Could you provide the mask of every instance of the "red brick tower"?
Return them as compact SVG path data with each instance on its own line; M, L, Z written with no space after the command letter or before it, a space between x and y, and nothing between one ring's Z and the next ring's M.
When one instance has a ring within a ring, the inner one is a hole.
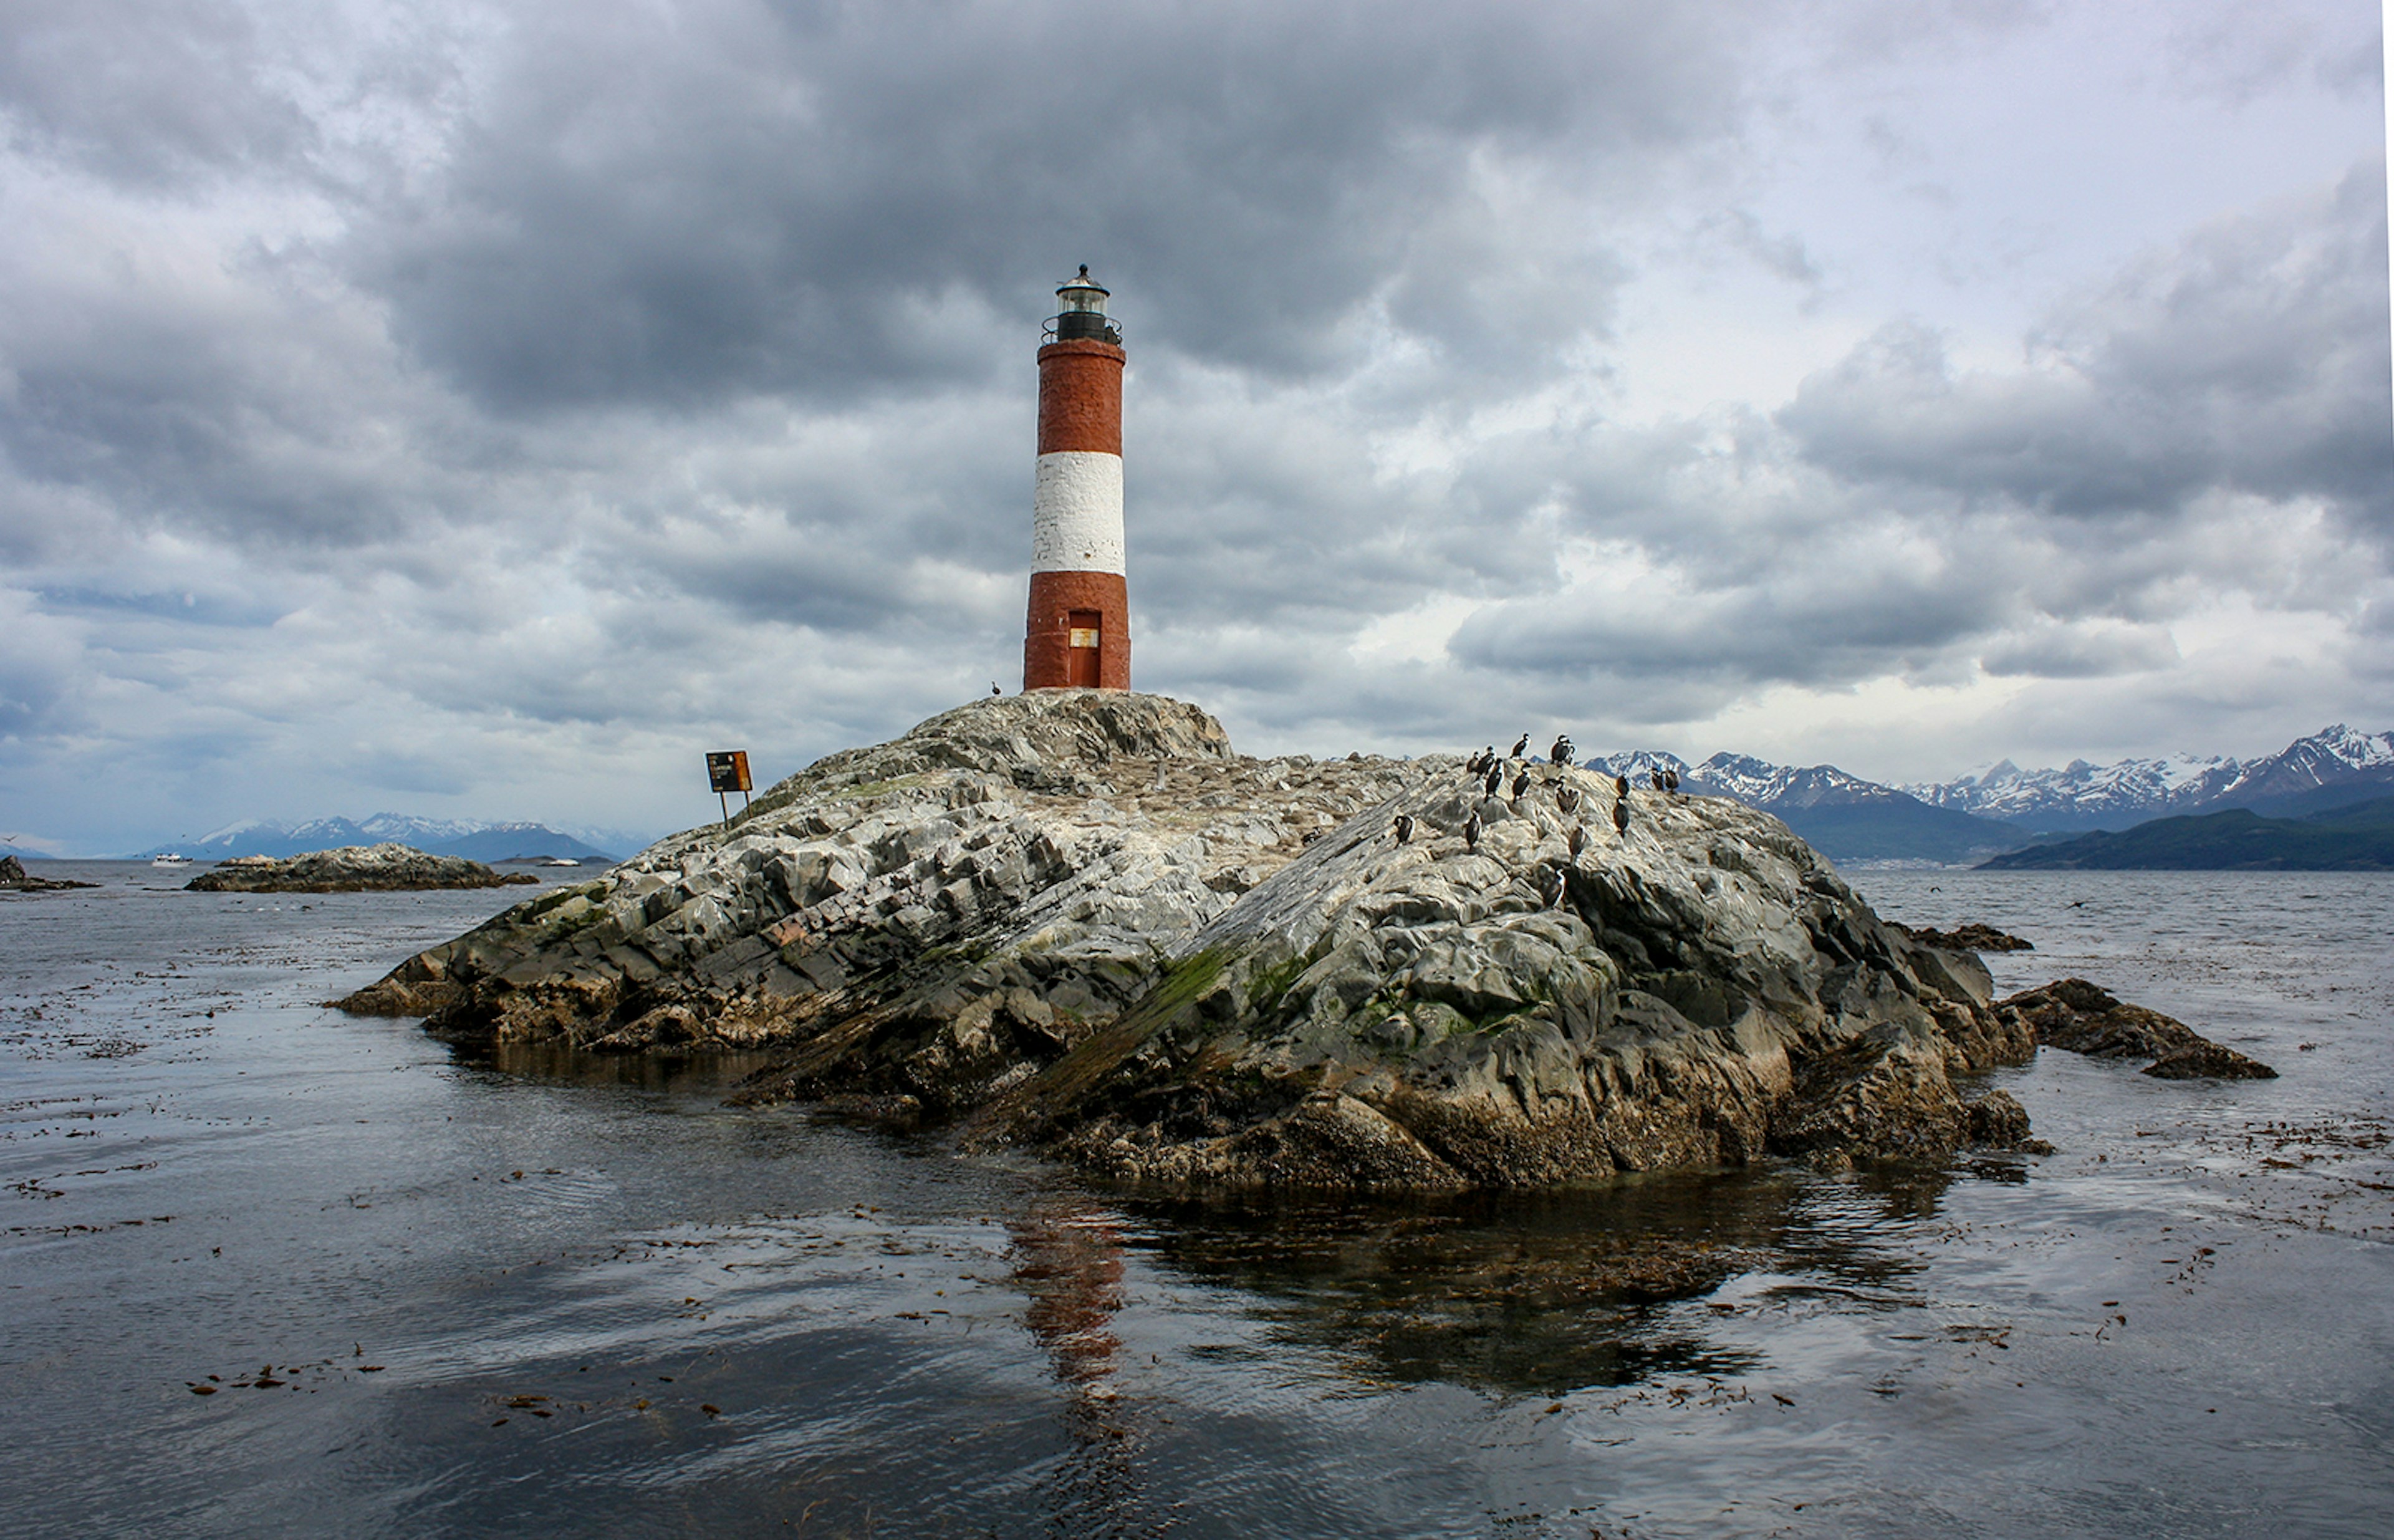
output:
M1119 330L1104 312L1109 291L1091 280L1085 265L1077 277L1057 290L1061 307L1037 356L1040 376L1033 560L1024 657L1024 690L1080 687L1128 690L1130 683L1121 453L1121 392L1125 356Z

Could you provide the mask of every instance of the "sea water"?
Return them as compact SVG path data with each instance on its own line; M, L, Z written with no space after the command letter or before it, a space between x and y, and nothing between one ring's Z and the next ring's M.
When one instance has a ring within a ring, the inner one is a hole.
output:
M460 1056L405 1021L349 1019L321 1005L515 901L519 891L270 897L180 892L178 876L122 863L44 863L98 888L0 899L0 1528L12 1534L1517 1535L2384 1535L2394 1508L2394 877L2189 874L1849 873L1887 915L1918 924L1993 923L2037 948L1987 958L2006 990L2078 974L2280 1069L2275 1082L2167 1083L2059 1051L1991 1079L2018 1096L2056 1153L1829 1178L1793 1166L1620 1181L1565 1193L1388 1202L1317 1197L1209 1201L1097 1187L1034 1162L980 1160L791 1109L723 1106L744 1064Z

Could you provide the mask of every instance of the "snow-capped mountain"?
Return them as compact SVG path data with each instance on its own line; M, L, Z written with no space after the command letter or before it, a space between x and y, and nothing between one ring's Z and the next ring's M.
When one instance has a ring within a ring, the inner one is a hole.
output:
M496 823L428 819L381 811L358 822L338 816L290 824L260 820L241 821L191 839L138 853L140 860L169 849L202 861L219 861L243 855L286 856L335 848L394 841L433 853L489 862L522 857L554 857L611 862L618 857L589 841L534 822ZM637 849L639 844L627 839L610 841Z
M2394 731L2368 735L2339 723L2296 741L2277 755L2243 761L2220 757L2124 760L2104 767L2079 760L2058 770L2023 770L2008 760L1978 774L1948 782L1903 788L1925 802L2043 831L2117 830L2154 818L2247 807L2265 813L2314 810L2394 789Z
M2013 849L2028 842L2025 831L1956 809L1931 806L1898 788L1870 782L1832 766L1787 767L1747 756L1718 753L1693 768L1667 752L1631 751L1588 759L1587 767L1601 773L1625 774L1640 785L1654 768L1677 770L1688 795L1731 796L1774 815L1832 860L1955 862Z

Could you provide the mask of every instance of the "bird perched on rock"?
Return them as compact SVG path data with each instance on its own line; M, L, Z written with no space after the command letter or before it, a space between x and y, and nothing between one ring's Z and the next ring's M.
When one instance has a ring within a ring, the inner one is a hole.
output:
M1680 779L1677 770L1666 767L1663 773L1664 784L1664 788L1668 794L1676 796L1679 792Z
M1493 757L1493 744L1472 754L1467 761L1465 768L1469 775L1477 777L1484 773Z
M1570 765L1576 750L1568 733L1558 737L1550 750L1549 758L1552 763L1565 767Z
M1478 811L1474 809L1468 815L1463 826L1462 832L1468 849L1475 851L1483 825Z
M1629 783L1626 774L1615 773L1614 783L1617 798L1625 798L1629 791Z
M1412 815L1401 812L1396 818L1394 823L1394 831L1398 843L1402 844L1409 843L1415 826L1415 821Z
M1553 908L1559 904L1566 889L1566 881L1560 869L1549 866L1542 873L1539 882L1539 890L1545 907Z
M1484 794L1491 796L1494 796L1503 782L1504 766L1500 763L1491 765L1487 771L1484 783Z
M1003 692L1001 688L996 681L992 681L991 693L993 696L1002 696Z
M1585 847L1586 838L1584 826L1575 823L1572 829L1568 838L1568 849L1571 856L1575 862Z
M1532 777L1528 770L1524 770L1517 775L1511 784L1510 793L1511 800L1518 803L1531 784Z
M1557 791L1557 804L1559 810L1567 814L1573 812L1578 808L1581 798L1580 793L1575 786L1566 783Z
M1658 768L1649 771L1652 788L1659 793L1664 789L1664 771Z
M1630 818L1628 799L1624 796L1616 800L1612 809L1612 819L1617 834L1624 836Z
M1530 734L1525 731L1517 742L1511 752L1511 757L1517 758L1523 757L1526 754L1530 742Z

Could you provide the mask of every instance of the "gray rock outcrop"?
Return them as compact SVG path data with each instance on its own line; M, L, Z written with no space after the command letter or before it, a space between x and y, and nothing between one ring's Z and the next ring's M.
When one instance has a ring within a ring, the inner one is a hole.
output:
M243 857L230 859L187 883L187 891L314 892L485 888L536 883L538 879L527 874L499 874L488 866L461 857L434 855L402 844L387 842L372 846L347 847L283 858Z
M98 885L86 881L41 877L28 874L20 858L13 854L0 855L0 891L40 892L92 888Z
M427 1016L429 1031L463 1042L551 1042L594 1051L779 1050L783 1062L752 1083L746 1099L818 1099L873 1113L955 1124L968 1143L1029 1145L1112 1175L1194 1182L1443 1188L1544 1185L1629 1170L1744 1164L1773 1151L1835 1166L1860 1158L1941 1160L1966 1143L2021 1144L2027 1120L2008 1096L1966 1100L1956 1078L2028 1057L2033 1041L1973 956L1927 946L1882 921L1784 824L1733 801L1633 790L1618 834L1611 779L1538 766L1519 800L1486 796L1455 758L1243 758L1204 712L1158 696L1046 691L959 707L888 744L833 756L770 789L732 823L674 836L597 880L548 892L406 964L342 1004L349 1010Z
M2273 1068L2200 1035L2182 1022L2155 1010L2123 1002L2086 980L2072 977L2012 995L2002 1003L2005 1008L2019 1015L2034 1033L2039 1043L2098 1058L2149 1060L2143 1073L2163 1079L2276 1079Z

